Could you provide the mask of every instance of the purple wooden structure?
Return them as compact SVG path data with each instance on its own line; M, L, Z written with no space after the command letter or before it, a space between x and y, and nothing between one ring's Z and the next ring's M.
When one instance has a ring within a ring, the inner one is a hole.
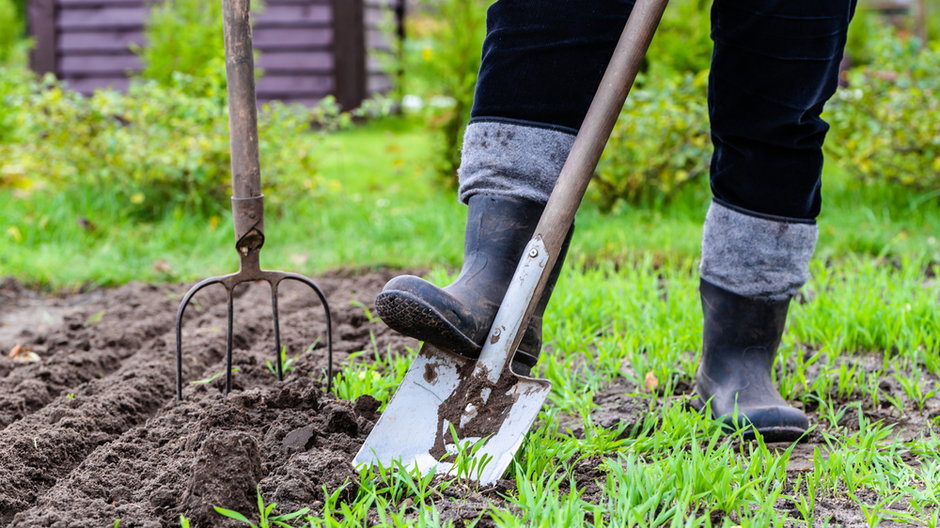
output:
M345 109L354 108L372 93L388 90L392 83L374 58L374 51L390 49L387 40L378 26L391 13L399 26L400 38L404 12L404 0L264 0L264 8L255 21L254 43L260 54L259 68L265 71L257 86L259 99L311 104L332 93ZM144 24L151 5L160 0L28 0L29 33L36 43L31 55L31 67L39 73L51 72L78 91L88 94L99 88L127 89L130 75L141 70L140 60L131 50L131 45L144 45Z

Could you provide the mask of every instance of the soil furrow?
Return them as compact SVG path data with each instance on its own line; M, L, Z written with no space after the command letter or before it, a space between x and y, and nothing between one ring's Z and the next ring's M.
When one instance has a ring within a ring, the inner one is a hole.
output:
M59 398L40 410L8 426L2 435L13 440L0 451L0 523L9 522L13 514L26 508L43 492L81 463L91 451L145 420L162 406L173 393L175 370L163 337L141 346L137 354L130 357L118 371L102 379L88 382L77 388L73 397ZM207 347L190 354L186 361L190 365L217 360L221 353L217 347Z
M13 523L17 526L71 526L68 519L85 518L92 510L53 522L49 512L67 512L62 496L85 497L76 504L96 505L108 517L107 497L87 495L85 484L107 474L102 488L117 502L119 493L106 483L120 478L104 468L126 468L150 461L161 467L173 465L178 453L159 451L151 457L136 447L142 434L161 423L174 423L154 438L160 446L194 428L200 414L191 408L195 403L176 404L173 398L175 377L172 319L176 303L163 292L149 296L141 306L114 318L102 318L97 325L75 327L70 339L92 339L91 332L120 344L119 336L133 336L137 341L125 342L126 356L110 374L73 385L55 384L60 396L48 395L48 404L8 425L2 435L11 440L0 449L0 525L9 524L17 512L25 513ZM211 401L201 406L231 415L231 423L239 423L242 414L262 413L262 409L237 410L219 395L222 380L193 386L191 382L221 371L224 345L225 305L222 295L212 293L187 314L184 354L187 392ZM364 311L352 301L369 303L386 279L388 274L372 274L361 277L322 279L333 309L337 362L351 352L369 348L374 338L380 349L414 346L414 342L391 333L380 323L367 321ZM269 289L254 285L240 292L236 301L235 361L240 371L234 374L235 395L254 386L279 394L280 387L263 362L273 356L273 329L271 323ZM312 375L303 376L305 391L317 384L326 362L322 336L323 316L314 297L300 289L285 288L281 295L282 341L294 355L303 352L311 342L320 342L314 351L300 356L294 365ZM262 440L233 437L203 446L204 441L189 445L195 457L212 458L215 447L231 444L244 447L249 453ZM82 364L73 348L62 347L54 356L43 356L39 363ZM139 519L156 518L170 511L155 498L157 505L127 505L128 509L143 508ZM90 363L111 352L90 345L85 352ZM27 378L27 372L40 372L40 367L16 367L13 374ZM224 422L210 422L202 431L219 429L218 434L227 434ZM303 407L285 423L304 422ZM143 468L126 472L133 479L141 479ZM130 285L128 291L152 289L144 285ZM270 420L263 419L263 431L270 429ZM252 486L264 476L260 473L248 484ZM12 387L0 385L1 396ZM186 510L198 518L202 514L192 509ZM334 468L333 462L317 467ZM206 502L192 498L191 504Z
M131 356L146 342L166 332L172 323L172 310L175 303L166 297L170 290L149 286L134 285L114 291L108 300L99 300L102 310L88 316L85 309L65 316L60 326L49 333L36 335L24 345L39 355L40 361L24 364L0 380L0 429L43 407L61 394L87 381L105 376L118 369L124 360ZM153 317L141 317L141 307L152 313ZM110 332L112 325L120 333ZM98 327L105 328L103 332L95 331ZM104 306L114 306L110 311ZM121 323L108 325L112 321Z
M71 527L77 518L91 526L110 526L119 518L122 525L149 528L178 525L179 514L184 514L197 526L230 526L211 509L215 505L249 513L254 510L255 487L260 481L267 501L283 504L282 512L323 501L321 485L334 489L355 476L349 461L375 418L375 401L365 397L356 404L333 400L322 393L319 383L311 376L292 373L283 384L274 383L255 353L238 361L240 383L252 387L224 399L219 393L219 384L198 386L183 402L171 401L144 424L132 428L113 441L98 447L76 468L12 521L11 526Z

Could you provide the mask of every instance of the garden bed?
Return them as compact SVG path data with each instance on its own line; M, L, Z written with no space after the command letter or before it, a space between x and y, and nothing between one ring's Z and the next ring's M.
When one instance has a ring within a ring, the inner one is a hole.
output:
M378 403L368 396L351 403L325 395L322 389L326 359L323 314L314 296L299 288L284 287L280 299L282 338L290 357L300 353L280 384L265 362L274 358L270 300L266 286L245 287L236 300L235 372L233 394L226 400L221 394L223 377L208 381L223 370L225 309L223 290L200 294L188 313L184 340L185 402L175 401L173 317L183 286L154 286L136 283L113 290L97 290L70 297L44 297L8 281L0 289L4 309L0 337L7 352L19 344L18 360L0 359L0 423L5 441L0 450L0 525L41 526L109 525L122 518L122 526L164 526L177 523L181 512L200 525L208 526L214 504L248 512L255 509L255 484L273 491L270 498L288 505L311 506L323 498L322 485L334 490L355 474L348 462L375 420ZM336 364L358 350L412 347L415 343L389 331L380 323L371 321L354 301L369 303L390 275L375 273L359 276L336 276L319 279L332 304Z
M346 402L322 391L326 362L322 311L308 291L286 287L280 296L282 336L292 362L282 384L265 363L273 358L273 336L267 287L253 286L240 291L236 301L235 375L232 396L222 397L225 305L221 290L200 295L187 317L185 336L185 401L174 398L173 316L184 285L159 286L135 283L115 289L98 289L67 297L41 295L12 281L0 282L0 343L6 352L18 348L14 359L0 359L0 424L4 441L0 448L0 526L112 526L118 518L121 526L147 527L178 526L181 513L198 526L238 525L217 515L213 505L256 515L256 484L267 502L277 502L280 514L308 507L318 516L328 494L339 490L340 501L355 499L359 474L348 464L378 416L379 402L367 394ZM368 311L375 294L395 272L374 272L362 275L335 274L318 280L330 299L334 315L335 363L339 367L356 351L400 351L417 344L390 331ZM471 521L481 518L491 506L525 515L505 497L512 494L516 482L502 479L495 487L479 490L458 483L446 487L433 499L443 521ZM892 438L909 441L935 429L940 403L934 396L921 408L907 407L902 415L868 404L844 414L838 426L843 435L859 429L859 415L893 425ZM622 422L641 425L647 416L647 403L627 395L639 389L625 379L593 394L592 423L614 429ZM814 449L827 456L825 433L831 429L822 411L810 408L811 420L820 427L792 451L786 472L789 486L812 475ZM570 461L570 482L593 504L605 504L603 454ZM856 502L829 496L815 502L816 517L846 526L868 526ZM586 434L579 418L564 415L557 434L582 437ZM867 369L881 363L880 354L846 356L845 360ZM662 400L681 404L691 385L681 379L674 394L661 394ZM781 498L775 505L780 515L800 518L795 503ZM901 394L902 386L886 377L879 388L886 394ZM833 399L842 406L864 397L861 393ZM908 512L902 496L886 509ZM924 384L936 385L934 376L923 373ZM719 524L726 514L717 510L711 517ZM859 499L873 505L882 499L874 496ZM906 463L918 465L918 456L911 452ZM783 452L789 445L774 445L770 451ZM493 525L488 518L476 526ZM354 358L368 361L368 353Z

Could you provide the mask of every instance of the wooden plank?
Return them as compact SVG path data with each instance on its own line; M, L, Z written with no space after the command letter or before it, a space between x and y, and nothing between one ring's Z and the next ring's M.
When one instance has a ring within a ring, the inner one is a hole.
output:
M368 80L368 89L370 93L389 92L393 86L392 82L386 74L370 74Z
M163 0L56 0L58 5L62 7L87 7L114 6L122 6L127 7L140 6L146 4L154 4Z
M257 88L259 96L280 97L305 96L327 94L333 90L333 78L329 75L287 75L283 74L273 75L267 74L258 79Z
M99 29L112 31L117 30L130 30L142 29L150 8L140 5L135 7L119 6L105 6L81 8L60 8L57 27L61 30L82 30Z
M108 88L120 91L127 91L131 80L127 77L122 75L118 76L95 76L81 77L65 77L63 80L74 90L87 95L94 93L95 91Z
M27 20L28 28L28 33L34 42L34 46L30 53L30 67L39 74L56 73L56 48L57 50L55 21L56 15L56 7L55 0L31 0L28 4Z
M255 23L257 27L273 27L315 23L329 23L331 19L331 10L329 5L315 4L300 5L290 4L275 4L267 6L265 10L257 16Z
M282 49L289 48L293 49L301 47L314 48L327 48L331 46L333 38L333 30L329 27L315 27L309 26L301 28L283 28L277 29L261 28L255 29L253 37L255 47L261 51Z
M83 32L65 31L59 33L58 42L58 49L60 53L92 52L130 52L130 45L143 45L146 40L142 30L126 30L124 31L99 31Z
M365 8L364 15L364 20L367 28L380 28L386 25L394 25L394 12L388 8L376 7Z
M64 77L73 75L80 76L91 76L91 74L105 74L111 76L123 75L130 71L138 71L142 68L139 57L133 54L117 55L108 54L102 55L72 55L68 54L60 57L58 67L58 73Z
M135 5L159 3L164 0L56 0L60 6L73 7L77 6L82 7L107 5L112 6L131 6ZM279 5L300 5L304 6L313 5L329 5L331 0L263 0L264 6Z
M374 29L366 29L366 47L370 50L383 50L387 51L392 49L388 38L382 30Z
M320 5L331 6L331 0L263 0L264 6L279 5Z
M299 104L310 107L316 106L327 94L320 95L312 95L308 97L301 97L282 99L276 99L285 104ZM263 102L270 102L274 99L269 99L259 96L259 100ZM263 137L261 141L264 141Z
M260 54L258 67L268 73L281 72L332 72L334 62L333 54L327 51L304 51L298 52L290 51L286 52L272 51Z
M367 96L366 82L364 9L363 0L333 0L335 84L335 96L342 109L349 110L358 107Z
M379 72L384 72L385 67L381 61L374 55L367 56L366 65L367 67L366 71L370 73Z

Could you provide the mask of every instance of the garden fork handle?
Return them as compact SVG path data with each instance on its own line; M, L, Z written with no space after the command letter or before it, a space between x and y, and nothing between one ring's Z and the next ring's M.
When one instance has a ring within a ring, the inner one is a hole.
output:
M223 14L231 154L233 217L237 249L243 256L259 251L264 242L263 225L263 197L261 190L254 63L250 14L250 0L223 0Z

